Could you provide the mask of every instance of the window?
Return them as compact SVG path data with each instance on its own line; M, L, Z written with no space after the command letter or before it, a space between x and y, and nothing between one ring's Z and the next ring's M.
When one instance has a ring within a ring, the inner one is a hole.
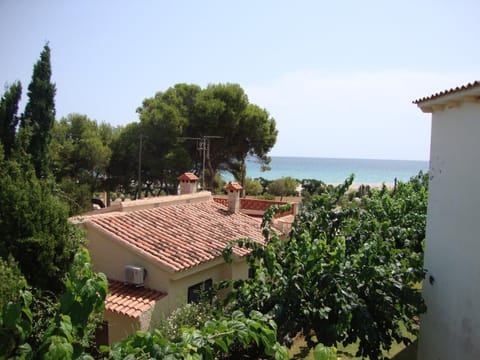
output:
M213 285L212 278L207 280L191 286L188 289L188 303L199 303L201 298L202 293L207 291L212 288L212 283Z

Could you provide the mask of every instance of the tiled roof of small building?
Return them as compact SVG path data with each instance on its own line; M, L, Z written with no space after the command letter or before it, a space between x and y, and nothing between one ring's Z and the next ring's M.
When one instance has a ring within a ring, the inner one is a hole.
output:
M263 238L259 220L240 213L231 213L222 205L211 200L188 204L182 204L118 214L114 216L89 218L85 224L98 227L118 240L125 243L173 271L181 271L215 259L222 256L222 252L229 241L241 238L248 238L262 242ZM240 257L247 254L248 250L241 248L235 248L233 252Z
M189 181L194 181L200 179L194 174L189 172L185 172L187 173L184 173L178 177L178 180Z
M429 96L418 99L413 101L414 104L418 104L427 101L435 99L442 96L448 95L462 91L471 89L477 86L480 86L480 81L474 81L474 82L464 85L453 88L439 92Z
M230 182L226 187L227 190L241 190L244 188L237 182Z
M143 313L151 308L159 300L166 296L166 294L158 291L145 288L140 288L114 280L109 279L109 293L105 301L105 309L119 314L134 318L138 318Z

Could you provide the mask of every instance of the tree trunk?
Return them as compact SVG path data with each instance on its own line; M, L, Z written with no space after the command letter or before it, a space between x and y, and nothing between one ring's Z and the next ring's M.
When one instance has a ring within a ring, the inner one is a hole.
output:
M241 183L242 189L240 195L241 197L245 197L245 188L246 174L246 170L245 159L242 159L241 168Z

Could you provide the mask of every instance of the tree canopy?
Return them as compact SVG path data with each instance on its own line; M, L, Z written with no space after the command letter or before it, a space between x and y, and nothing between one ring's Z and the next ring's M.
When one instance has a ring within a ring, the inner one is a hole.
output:
M58 291L62 286L63 276L70 265L74 255L82 241L75 226L68 222L68 207L56 193L57 189L55 184L45 179L41 180L37 179L34 169L28 161L6 160L0 153L0 219L0 257L7 259L9 255L13 256L30 285L43 289Z
M28 146L26 150L31 155L33 164L38 177L43 176L48 172L48 147L51 137L51 132L55 119L55 106L54 99L56 90L55 86L51 81L51 77L52 73L50 59L50 48L47 42L44 46L39 59L33 68L32 80L29 85L27 94L28 100L21 122L21 127L29 129L31 133Z
M245 176L245 157L254 155L264 163L269 163L268 153L275 143L277 134L275 121L266 110L254 104L249 103L247 95L238 84L212 84L203 89L195 85L178 84L162 92L156 93L154 97L145 99L138 109L140 123L125 128L125 137L133 137L127 133L137 132L144 135L142 163L142 174L152 181L167 181L173 179L183 171L192 170L202 175L203 154L199 152L194 139L205 139L209 150L206 154L206 181L209 188L213 188L215 176L219 170L229 171L240 180ZM138 152L125 153L119 145L116 150L129 157L128 163L135 165ZM115 148L112 160L112 174L116 173L114 169L120 167L116 160L125 156L115 154ZM122 142L122 135L118 141Z
M6 158L10 156L14 147L15 142L16 128L20 118L17 115L19 103L21 96L22 88L20 82L18 81L7 88L4 94L0 100L0 142L3 146Z
M282 177L282 178L274 180L270 182L267 189L268 193L276 196L280 196L282 198L285 196L293 196L297 194L297 190L298 182L291 177Z
M235 241L235 245L248 247L253 250L247 259L255 274L252 279L233 281L233 289L228 298L229 305L244 311L255 310L271 314L278 325L278 335L288 345L297 334L302 333L312 347L316 338L318 342L328 345L360 343L357 356L368 356L372 359L380 358L383 349L389 349L394 341L409 343L409 338L402 333L402 325L411 333L416 333L414 317L426 310L425 305L417 286L423 279L425 273L423 267L423 243L425 231L428 178L422 174L405 184L400 183L395 191L374 190L360 202L349 201L346 192L354 177L350 177L342 186L328 188L320 195L314 195L295 220L287 239L280 238L267 224L268 217L264 220L266 239L266 246L246 240ZM229 261L231 250L230 246L224 254Z
M111 156L110 142L112 141L112 128L106 124L98 125L96 121L89 119L86 115L76 114L70 114L54 123L52 131L52 140L49 148L53 175L71 202L73 212L77 213L91 208L91 199L94 192L104 190L106 186L107 169Z

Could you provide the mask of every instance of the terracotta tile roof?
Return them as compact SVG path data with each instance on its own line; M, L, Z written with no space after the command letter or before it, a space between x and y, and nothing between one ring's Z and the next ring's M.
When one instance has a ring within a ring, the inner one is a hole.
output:
M125 243L147 256L158 262L172 271L181 271L200 264L213 260L222 256L222 252L229 241L241 238L250 238L256 241L263 241L260 221L241 213L229 213L225 207L212 200L202 202L187 204L174 205L158 208L121 213L114 216L91 218L86 221L87 228L91 225L99 227L117 240ZM247 254L249 250L236 248L233 253L241 257Z
M137 318L143 313L151 308L159 300L166 296L166 294L158 291L145 288L140 288L117 281L109 279L109 293L105 301L105 310L111 311L123 315L130 317Z
M240 198L240 210L247 214L251 216L262 217L264 212L271 206L278 205L284 205L289 204L284 201L264 200L260 199L244 198ZM213 199L216 202L223 205L223 206L228 207L228 198L215 196ZM294 204L290 204L292 205L292 209L283 213L276 213L275 218L286 216L294 213ZM255 214L251 211L257 211L262 213Z
M195 174L188 172L186 172L178 177L178 180L189 181L194 181L199 179Z
M480 81L474 81L474 82L464 85L453 88L439 92L432 95L415 100L411 103L416 104L418 104L427 101L435 99L445 95L448 95L462 91L471 89L475 87L480 86Z
M226 187L227 190L241 190L244 188L237 182L230 182Z

